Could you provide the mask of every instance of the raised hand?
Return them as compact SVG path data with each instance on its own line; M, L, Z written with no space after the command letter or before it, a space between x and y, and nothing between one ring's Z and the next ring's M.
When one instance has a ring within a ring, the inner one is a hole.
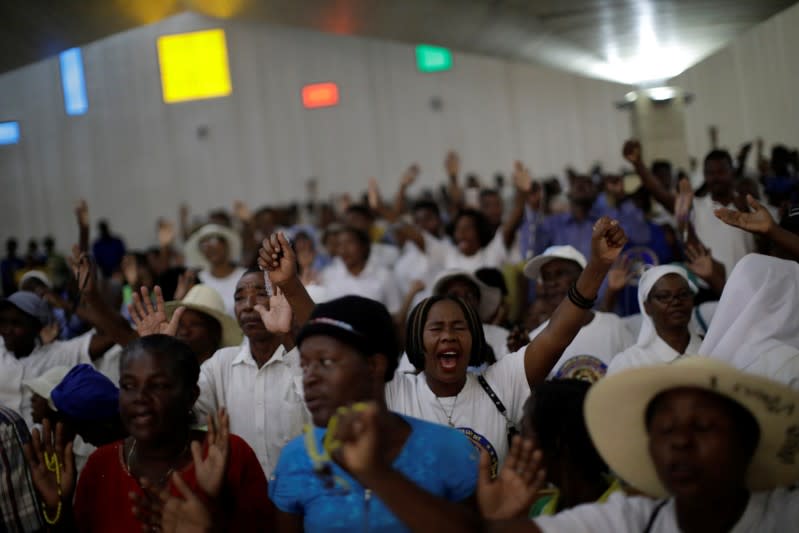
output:
M208 508L187 485L178 473L173 473L172 482L183 498L173 496L167 491L161 491L161 501L163 506L161 516L161 533L210 533L213 529L213 521L212 514Z
M278 334L290 333L293 319L293 313L289 303L279 286L275 285L274 292L269 301L269 310L262 305L258 304L254 308L259 314L264 325L268 331Z
M158 224L158 241L161 248L167 248L172 245L175 239L176 235L174 224L170 221L163 219L159 219Z
M258 264L261 269L267 272L269 279L273 286L278 286L288 281L297 276L296 265L296 256L294 251L288 240L282 232L271 235L262 241L262 246L259 250Z
M154 291L156 302L154 307L147 287L142 286L140 290L141 294L133 293L133 302L127 306L139 337L156 334L162 334L172 336L176 335L181 316L186 309L182 306L176 309L171 320L167 320L164 298L160 287L156 285Z
M38 428L33 430L31 441L24 445L23 451L30 468L32 480L43 502L48 509L48 514L59 513L62 504L70 505L75 486L76 474L72 449L72 442L64 443L63 426L60 422L56 424L54 437L51 428L51 422L46 418L43 422L41 433Z
M533 183L533 179L529 169L524 166L521 161L516 160L514 164L513 178L516 189L520 192L526 194L530 192Z
M384 457L381 434L378 422L378 407L373 401L362 407L350 409L339 409L337 426L335 430L335 440L337 444L332 451L332 456L336 462L360 480L379 474L390 467Z
M418 177L420 173L420 168L418 164L414 163L406 169L401 178L400 184L403 189L405 189L414 183Z
M608 265L612 265L616 260L627 242L627 236L616 220L613 220L608 217L601 217L594 225L592 239L592 255L591 260Z
M72 246L72 257L68 259L76 280L81 298L85 297L96 292L96 278L97 280L96 266L87 253L82 252L77 244Z
M681 179L678 185L678 193L675 200L675 209L674 213L677 221L679 231L682 235L686 234L688 224L694 196L694 192L688 179Z
M617 260L609 271L607 276L608 282L608 290L614 292L619 292L625 288L634 275L631 271L631 266L632 262L629 256L622 256Z
M629 140L624 143L622 151L623 157L634 166L640 164L643 159L642 152L642 148L640 142L636 140Z
M39 333L39 338L43 345L47 345L52 343L57 339L60 332L60 328L58 323L54 321L47 325L42 328Z
M250 222L253 219L253 215L246 203L240 200L235 200L233 207L233 213L241 222L246 223Z
M85 228L89 227L89 212L88 205L85 199L81 199L76 205L75 210L76 218L80 227Z
M216 421L210 414L207 419L207 435L206 439L208 451L206 457L202 458L202 447L198 441L192 441L191 448L198 485L211 498L215 498L219 495L224 482L229 454L229 418L226 408L218 410Z
M776 226L776 223L769 212L766 207L756 200L751 195L747 195L746 200L752 211L747 213L726 208L720 208L714 211L715 216L725 223L752 233L761 234L767 234L773 231Z
M458 154L454 150L449 152L448 151L444 164L447 176L452 177L457 177L460 172L460 159Z
M684 249L687 260L688 258L687 268L700 278L707 279L713 275L714 265L711 251L700 243L688 243Z
M129 254L124 255L120 266L126 283L132 287L136 287L138 283L138 268L136 256Z
M188 269L178 277L178 280L174 295L174 300L182 300L187 295L189 291L197 282L197 272L193 270Z
M533 440L524 440L519 436L515 436L510 451L497 477L492 480L490 463L487 452L483 451L481 456L477 490L478 507L483 518L490 520L502 520L522 516L526 516L539 491L544 485L546 474L542 467L541 451L535 449Z
M381 203L379 187L376 178L372 177L368 181L368 190L367 195L368 203L369 207L373 210L379 210Z

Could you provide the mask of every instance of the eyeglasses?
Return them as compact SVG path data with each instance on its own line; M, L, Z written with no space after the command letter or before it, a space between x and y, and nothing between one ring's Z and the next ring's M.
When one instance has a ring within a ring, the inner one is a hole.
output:
M694 295L689 289L675 293L663 292L651 293L650 298L660 304L665 305L669 305L675 301L684 302L693 300Z

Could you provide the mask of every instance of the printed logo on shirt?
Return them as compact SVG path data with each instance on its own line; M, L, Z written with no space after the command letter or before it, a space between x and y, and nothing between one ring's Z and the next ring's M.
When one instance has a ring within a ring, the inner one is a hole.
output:
M607 366L604 362L595 356L587 355L580 355L568 359L559 369L555 377L559 379L578 379L592 383L596 382L606 374Z
M473 430L474 429L463 427L455 428L465 435L478 452L485 450L489 456L491 464L492 476L496 476L498 472L498 455L495 449L488 439Z

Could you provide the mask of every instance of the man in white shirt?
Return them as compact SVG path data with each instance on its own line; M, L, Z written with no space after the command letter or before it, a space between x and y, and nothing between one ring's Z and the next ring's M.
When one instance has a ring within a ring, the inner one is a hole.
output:
M40 330L51 321L49 308L45 301L32 292L18 291L6 299L0 301L0 335L3 339L0 343L0 404L20 413L29 425L33 425L31 401L32 393L28 387L23 387L22 382L38 377L51 368L58 366L71 367L81 363L90 363L104 354L117 341L105 335L98 335L93 331L67 341L54 341L44 345L39 336Z
M724 265L728 276L738 261L745 255L755 251L755 244L753 236L747 232L725 224L714 215L715 210L721 208L738 208L741 198L736 196L734 188L734 167L730 154L723 150L712 150L704 159L704 175L708 190L708 195L700 198L694 198L691 219L698 239L705 245L711 248L713 257ZM688 212L677 213L677 196L670 190L666 189L660 181L653 176L643 161L641 145L636 141L628 141L623 148L624 157L632 164L639 175L645 188L650 191L656 200L677 217L679 223L687 223Z
M203 418L224 405L230 413L230 431L240 436L253 448L265 473L269 477L277 464L280 452L285 444L298 435L310 420L305 407L302 392L302 373L297 348L287 349L283 335L272 331L288 331L291 326L291 311L284 298L277 296L270 297L267 291L263 272L252 270L240 278L235 291L235 305L236 317L246 338L242 346L223 348L202 364L199 382L200 395L195 406L195 412ZM262 315L269 321L270 329L266 327Z
M550 373L550 377L561 378L579 378L594 382L604 376L613 357L633 345L634 340L624 322L615 314L591 311L586 322ZM570 287L575 283L586 265L585 257L573 247L567 246L552 246L526 264L524 272L527 277L534 280L541 279L549 296L556 305L566 297ZM530 340L534 339L547 327L548 321L530 333Z

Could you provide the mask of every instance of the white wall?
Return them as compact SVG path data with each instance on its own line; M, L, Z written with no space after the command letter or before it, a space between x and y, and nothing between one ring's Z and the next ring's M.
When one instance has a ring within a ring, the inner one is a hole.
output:
M386 193L393 193L397 177L410 162L419 162L423 171L421 186L442 182L444 153L451 147L461 152L464 168L489 178L498 170L507 171L515 158L522 158L539 175L561 173L566 164L586 168L596 160L612 167L619 166L619 147L629 131L629 118L612 105L629 90L625 86L583 78L551 69L456 53L453 71L427 75L416 72L413 46L264 25L217 21L188 13L112 37L83 48L89 103L88 115L69 118L64 112L57 58L0 76L0 119L21 121L22 143L0 149L0 235L27 238L53 232L63 249L76 238L72 210L75 199L86 196L94 219L104 217L135 246L147 245L154 237L154 220L161 215L175 217L178 203L186 200L196 213L244 199L252 206L302 199L306 177L320 176L320 194L362 191L369 176L378 176ZM220 26L226 29L234 94L226 98L170 105L162 104L155 38L162 34ZM341 104L334 108L308 111L300 105L300 89L305 83L335 80L341 87ZM430 98L441 97L444 109L439 112L430 111ZM204 124L210 128L208 137L200 140L195 131Z
M783 142L796 147L799 142L799 62L796 55L799 49L799 3L740 36L729 46L691 68L670 82L695 94L695 101L687 107L686 121L689 150L700 157L709 149L708 126L715 125L719 127L719 143L735 153L741 144L761 136L769 147L774 142ZM750 156L749 164L754 166L754 158Z

